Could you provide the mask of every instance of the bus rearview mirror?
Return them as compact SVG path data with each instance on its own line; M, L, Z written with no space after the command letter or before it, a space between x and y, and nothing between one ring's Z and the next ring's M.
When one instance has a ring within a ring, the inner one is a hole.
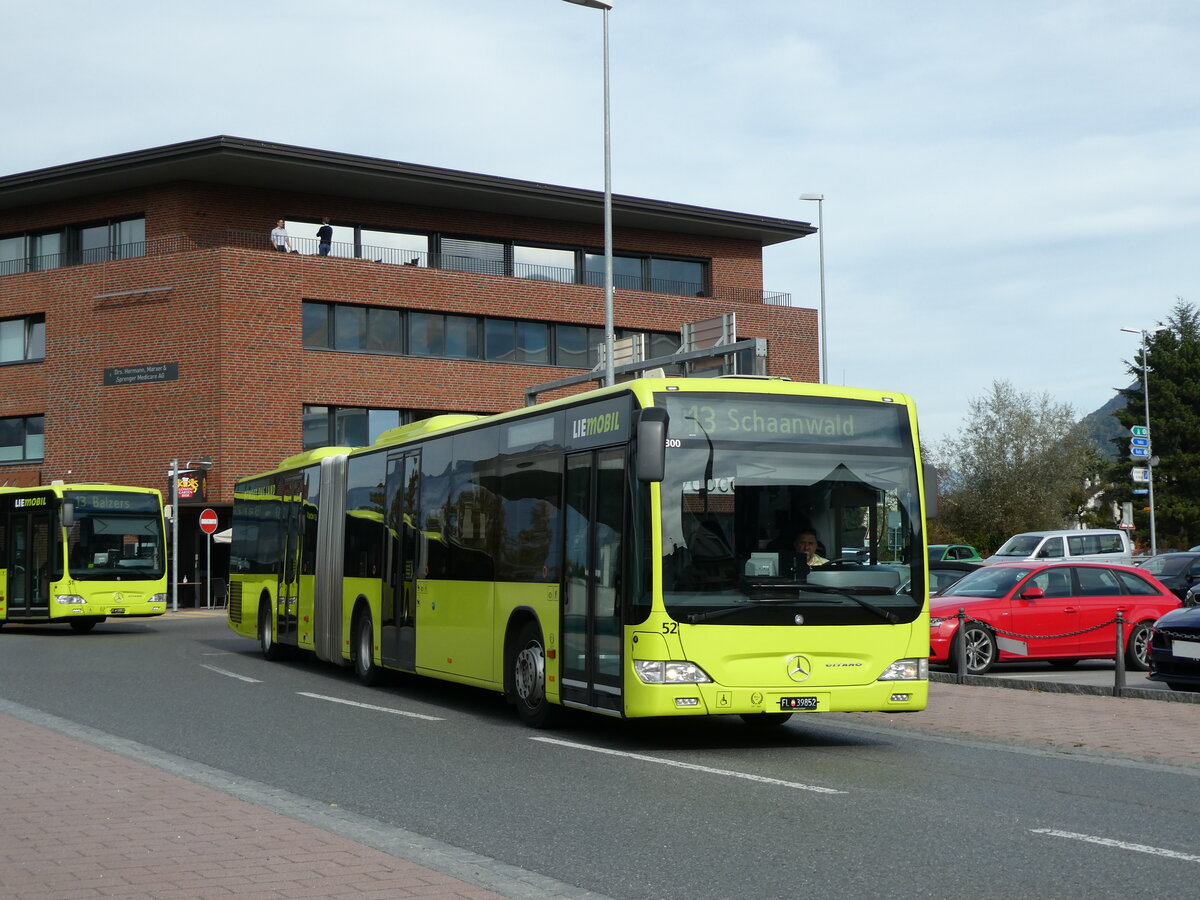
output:
M668 426L668 416L666 410L653 407L642 410L637 427L637 453L636 476L641 482L661 482L665 475L665 455Z

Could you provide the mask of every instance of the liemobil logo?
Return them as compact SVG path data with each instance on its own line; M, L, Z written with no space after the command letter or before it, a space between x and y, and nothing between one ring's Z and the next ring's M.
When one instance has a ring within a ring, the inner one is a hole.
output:
M592 436L620 430L620 411L615 411L604 414L574 420L572 424L572 438L578 438Z
M811 674L811 665L808 659L802 655L797 655L788 660L787 667L788 677L792 680L798 682L802 682L808 679Z

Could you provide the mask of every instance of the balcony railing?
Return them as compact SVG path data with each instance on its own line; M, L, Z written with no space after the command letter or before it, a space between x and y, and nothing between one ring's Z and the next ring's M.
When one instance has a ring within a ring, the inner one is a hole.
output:
M333 242L328 254L329 258L356 259L385 264L456 271L557 283L603 286L603 274L590 271L581 274L574 268L548 266L400 248ZM271 250L270 240L265 234L230 229L222 232L192 233L107 247L0 261L0 276L32 271L41 271L88 263L223 247L257 250ZM614 289L762 303L777 306L791 306L791 294L725 287L708 290L704 284L664 279L645 278L614 273ZM289 242L292 251L304 256L319 256L319 244L316 238L290 237Z

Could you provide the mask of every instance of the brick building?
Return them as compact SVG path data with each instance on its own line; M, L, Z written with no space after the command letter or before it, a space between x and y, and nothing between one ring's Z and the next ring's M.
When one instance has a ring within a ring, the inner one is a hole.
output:
M149 485L168 490L170 464L212 457L207 498L181 502L183 545L197 547L196 515L205 506L216 508L225 527L235 481L310 446L367 443L385 428L444 411L495 412L523 405L525 388L583 373L594 366L604 324L602 193L222 136L0 177L0 484L35 485L56 479ZM816 381L819 371L816 311L792 307L788 295L763 292L762 247L815 233L807 223L617 195L613 198L614 318L616 337L644 335L650 357L675 352L682 324L735 312L738 339L767 338L769 374ZM282 217L295 253L274 252L267 234ZM326 216L334 229L329 255L320 255L315 231Z

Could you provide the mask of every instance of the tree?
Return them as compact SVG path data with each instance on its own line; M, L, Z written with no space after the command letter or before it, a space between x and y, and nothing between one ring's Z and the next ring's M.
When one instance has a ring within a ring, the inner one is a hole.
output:
M1071 405L1054 403L1048 394L1022 394L1006 381L994 381L989 394L971 400L967 421L959 435L947 438L934 448L931 458L939 470L941 485L935 533L975 545L981 552L993 551L1011 535L1024 531L1063 528L1077 523L1090 498L1087 487L1106 466L1099 452L1076 421Z
M1131 387L1121 391L1126 404L1113 414L1124 428L1146 425L1145 391L1148 387L1152 451L1158 462L1153 469L1156 542L1157 548L1187 549L1200 541L1200 310L1179 298L1161 330L1147 331L1144 359L1140 344L1134 361L1126 364L1134 381ZM1132 467L1146 463L1129 458L1128 431L1113 441L1119 452L1119 462L1109 470L1113 490L1106 496L1117 502L1134 499L1136 533L1149 544L1149 513L1145 510L1147 497L1130 495Z

